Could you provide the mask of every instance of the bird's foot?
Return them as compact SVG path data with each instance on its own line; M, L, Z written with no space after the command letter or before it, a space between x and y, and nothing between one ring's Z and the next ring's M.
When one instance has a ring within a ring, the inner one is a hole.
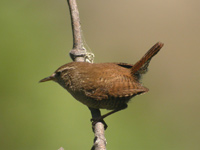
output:
M100 118L93 118L90 120L92 123L92 127L94 132L94 128L96 124L96 123L101 122L104 126L104 130L106 130L108 126L102 118L103 117L98 117Z

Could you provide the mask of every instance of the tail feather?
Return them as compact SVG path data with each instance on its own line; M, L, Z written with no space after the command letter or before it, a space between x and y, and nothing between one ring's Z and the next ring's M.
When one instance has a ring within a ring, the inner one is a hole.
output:
M139 73L139 74L143 74L147 72L148 66L150 62L150 61L154 55L155 56L158 53L163 46L164 44L160 42L156 43L141 59L131 68L132 74Z

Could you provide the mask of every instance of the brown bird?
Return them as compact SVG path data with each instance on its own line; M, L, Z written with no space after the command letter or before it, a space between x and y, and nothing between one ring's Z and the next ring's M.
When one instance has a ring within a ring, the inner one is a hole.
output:
M60 67L50 76L41 80L40 82L50 81L51 80L56 82L64 88L76 99L87 106L88 106L92 113L96 111L98 115L93 115L93 121L97 121L102 120L109 115L114 113L120 110L127 108L127 104L132 97L148 92L148 88L144 87L140 82L141 76L147 72L149 63L152 57L156 55L163 46L163 43L158 42L134 65L129 64L125 63L98 63L76 62L72 62L64 65ZM102 116L99 116L100 112L99 109L107 109L112 111Z

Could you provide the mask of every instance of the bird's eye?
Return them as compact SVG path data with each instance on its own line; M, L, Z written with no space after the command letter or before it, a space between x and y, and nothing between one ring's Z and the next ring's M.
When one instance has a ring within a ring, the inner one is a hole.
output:
M61 72L56 72L56 76L60 76L61 74Z

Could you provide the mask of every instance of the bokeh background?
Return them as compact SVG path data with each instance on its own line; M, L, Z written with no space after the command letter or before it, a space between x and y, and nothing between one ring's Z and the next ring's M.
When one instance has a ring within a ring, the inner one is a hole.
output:
M160 52L151 62L148 73L143 77L143 84L150 89L149 93L133 98L128 108L105 119L109 126L106 132L107 143L107 150L134 150L200 150L200 144L200 68L200 63L199 59L200 53L200 0L128 0L124 1L118 0L78 0L81 22L85 41L95 55L95 62L125 62L134 64L152 46L159 41L164 42L165 45ZM75 100L60 86L52 82L38 84L39 80L49 75L60 66L71 61L68 54L72 46L72 37L70 17L67 2L63 0L56 1L52 0L0 0L0 7L0 120L0 149L13 150L56 150L62 146L67 150L91 149L93 138L90 120L90 111L83 105ZM103 109L103 113L108 112Z

